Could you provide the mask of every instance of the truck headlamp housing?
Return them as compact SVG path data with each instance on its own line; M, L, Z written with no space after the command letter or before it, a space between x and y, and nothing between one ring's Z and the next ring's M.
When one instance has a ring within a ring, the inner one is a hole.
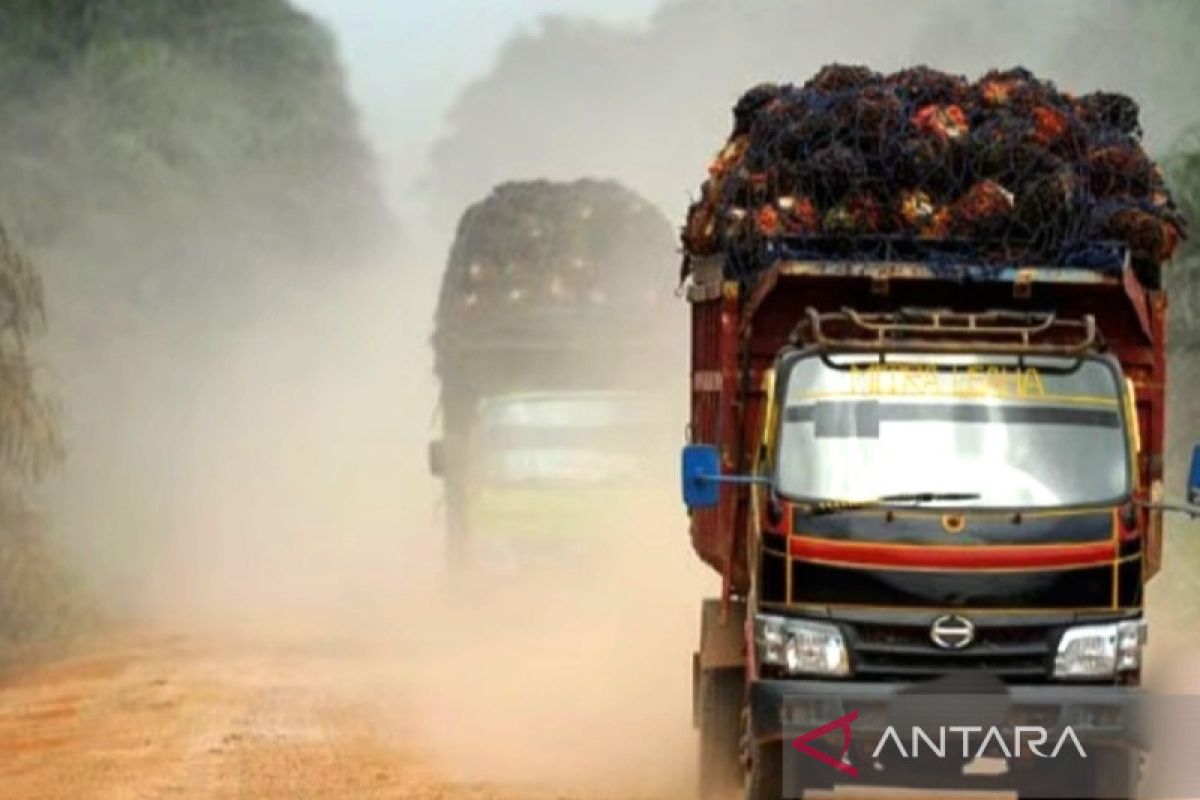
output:
M849 674L849 659L841 630L832 624L758 614L755 618L755 640L759 665L777 666L790 675L844 676Z
M1061 638L1056 656L1054 674L1056 678L1075 679L1086 679L1112 677L1120 673L1135 671L1141 667L1142 649L1147 640L1147 627L1144 621L1136 620L1110 624L1081 626L1068 629Z

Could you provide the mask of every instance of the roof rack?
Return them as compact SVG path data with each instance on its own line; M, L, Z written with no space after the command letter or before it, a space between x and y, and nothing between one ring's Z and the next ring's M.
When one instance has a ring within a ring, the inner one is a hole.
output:
M1021 312L1002 310L968 313L937 309L905 308L890 312L867 313L848 308L823 314L810 306L790 335L792 345L806 345L824 351L881 353L890 352L960 352L1029 355L1079 356L1103 349L1104 344L1091 314L1079 319L1060 319L1052 312Z

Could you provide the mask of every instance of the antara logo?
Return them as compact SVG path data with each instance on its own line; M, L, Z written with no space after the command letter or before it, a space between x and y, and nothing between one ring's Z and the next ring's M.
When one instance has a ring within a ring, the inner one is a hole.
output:
M944 726L936 729L936 738L921 727L912 727L908 749L894 726L888 726L873 751L872 761L889 752L894 752L904 759L922 758L922 749L927 750L926 757L946 758L954 736L960 737L962 759L979 758L998 751L1008 758L1031 754L1039 758L1056 758L1066 745L1070 744L1082 759L1088 757L1073 729L1068 726L1063 729L1052 749L1048 753L1043 751L1052 737L1046 728L1035 726L1015 726L1011 739L1006 739L1000 728L994 726L986 729L980 726ZM852 778L858 778L858 769L847 760L851 742L852 724L860 717L857 709L793 739L791 745L795 750ZM835 731L842 732L841 754L837 757L810 744L827 736ZM971 747L973 737L980 742L973 752Z
M858 778L858 770L846 760L850 747L852 730L850 724L858 719L858 710L853 710L847 714L797 737L791 741L792 748L853 778ZM809 742L823 738L834 730L841 730L843 737L840 758L835 759L830 755L809 745Z
M987 729L977 726L952 726L936 728L938 735L936 741L923 729L917 726L911 729L910 749L906 751L902 740L894 727L888 726L875 749L872 758L876 758L883 753L890 742L902 758L918 758L921 754L921 742L936 757L945 759L947 751L947 734L961 735L961 754L964 759L979 758L997 750L1007 758L1013 758L1020 755L1031 754L1039 758L1055 758L1069 741L1081 758L1088 758L1079 740L1071 727L1065 727L1049 755L1041 751L1051 737L1047 729L1036 726L1018 726L1014 728L1012 739L1006 740L1000 729L994 726ZM982 739L975 753L971 752L970 743L972 734L982 735Z

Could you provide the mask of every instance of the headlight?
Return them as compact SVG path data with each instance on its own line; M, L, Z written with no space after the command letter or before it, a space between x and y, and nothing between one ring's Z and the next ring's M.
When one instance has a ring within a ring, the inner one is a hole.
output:
M1147 627L1145 621L1138 620L1110 624L1075 627L1067 630L1060 641L1055 661L1055 677L1085 679L1090 678L1111 677L1119 673L1137 670L1141 665L1141 651L1147 640Z
M791 675L824 675L841 676L849 674L849 663L844 640L839 629L834 625L810 621L763 615L757 615L755 619L757 655L760 664L780 667Z

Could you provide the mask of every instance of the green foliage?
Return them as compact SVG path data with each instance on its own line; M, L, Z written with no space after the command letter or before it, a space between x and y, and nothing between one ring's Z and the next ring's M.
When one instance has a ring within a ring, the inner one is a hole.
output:
M39 331L44 322L44 314L41 281L29 263L14 248L0 228L0 506L11 506L11 494L23 483L40 477L46 467L62 455L54 411L37 389L36 371L27 353L27 339Z
M298 275L319 286L320 270L372 243L389 222L371 175L371 156L360 137L332 38L319 24L284 0L3 0L0 11L0 217L12 238L0 237L0 641L50 633L72 593L45 530L47 520L31 510L30 484L63 454L53 409L38 390L38 374L26 346L43 322L42 284L15 244L42 268L52 303L54 361L67 388L69 436L77 453L110 445L106 434L157 401L154 380L136 382L153 365L134 363L142 351L125 344L176 337L162 347L184 373L191 368L180 345L215 334L234 313L218 314L215 306L251 296L256 281ZM99 400L117 384L138 402L127 407ZM167 327L191 311L196 326ZM82 537L94 531L68 531L62 538Z
M346 248L382 229L385 212L369 175L370 155L359 137L332 39L320 25L280 0L9 0L0 11L0 109L7 123L0 130L0 211L17 240L38 247L73 246L107 261L105 278L138 280L142 269L157 268L199 239L223 239L228 247L279 248L283 258Z
M29 338L40 331L45 320L40 277L0 230L0 645L63 632L63 627L78 620L76 599L44 533L44 518L33 509L25 491L62 453L55 412L39 390L36 370L26 350Z
M18 507L6 509L0 517L0 659L7 645L65 637L85 629L98 620L87 601L86 594L78 589L48 537L43 516Z
M1184 135L1165 165L1169 181L1177 202L1191 224L1191 237L1186 240L1166 273L1167 287L1170 296L1173 326L1171 342L1174 349L1195 352L1200 349L1200 123Z

